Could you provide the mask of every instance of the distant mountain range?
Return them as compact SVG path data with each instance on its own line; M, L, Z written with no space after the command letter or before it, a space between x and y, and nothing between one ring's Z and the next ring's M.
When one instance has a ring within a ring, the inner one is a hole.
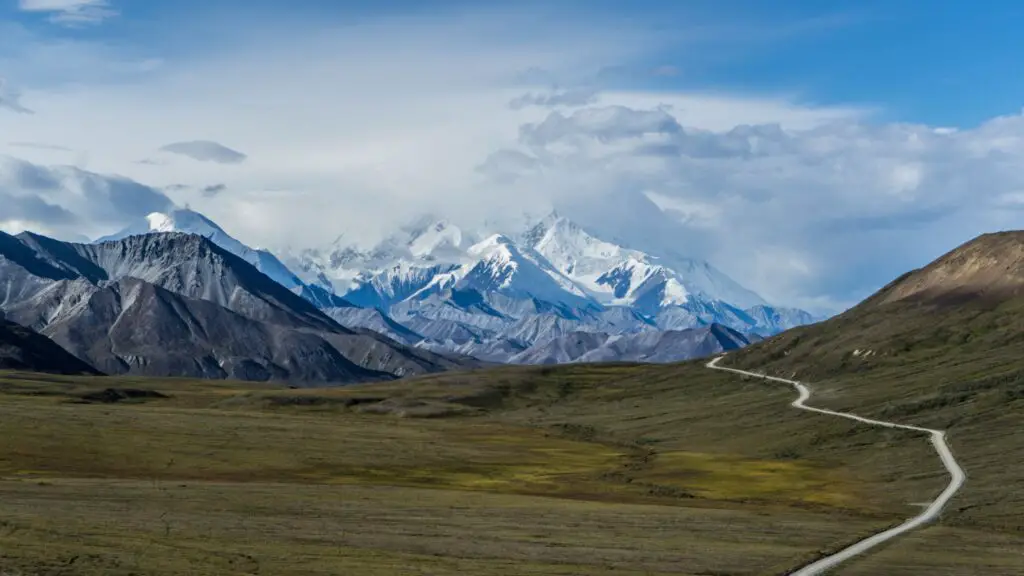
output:
M443 219L422 219L368 249L337 242L328 248L293 251L278 256L244 245L207 217L187 209L151 214L122 231L88 244L67 243L29 233L0 236L0 283L5 288L0 308L10 320L39 332L102 372L324 383L381 379L488 363L540 364L618 360L668 362L730 350L814 319L804 311L772 306L707 263L675 256L663 258L599 239L568 219L554 213L519 231L467 231Z
M302 250L285 255L283 261L305 282L336 293L359 309L325 310L344 324L368 327L415 346L452 351L495 362L548 362L563 356L546 357L541 351L557 347L557 340L571 334L590 333L595 353L609 338L704 329L717 324L732 329L745 342L815 321L809 313L792 308L774 307L706 262L676 257L662 258L602 240L555 212L522 231L471 232L444 220L426 219L404 228L375 246L363 249L339 242L324 250ZM634 342L648 342L650 349L634 355L670 361L691 358L693 351L671 339L633 338ZM616 359L612 353L600 353L601 358Z

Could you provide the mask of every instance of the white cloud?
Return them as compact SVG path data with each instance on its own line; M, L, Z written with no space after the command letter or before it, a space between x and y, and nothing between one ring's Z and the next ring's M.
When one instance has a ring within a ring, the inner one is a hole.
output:
M433 19L391 19L332 29L267 23L222 26L218 46L192 58L118 52L105 45L34 38L23 30L0 36L0 64L17 80L36 115L4 114L4 139L83 151L78 167L130 177L206 213L245 242L266 246L323 244L339 236L371 239L426 211L477 221L557 205L574 208L579 217L635 242L708 259L737 279L778 302L816 306L843 305L980 232L1020 225L1024 174L1024 118L1000 117L970 131L881 123L863 106L808 106L792 95L753 95L608 89L562 99L570 90L549 90L550 85L585 86L606 65L635 64L648 78L658 66L666 38L618 23L582 22L539 25L536 15L478 13ZM102 197L95 208L71 185L19 191L71 212L94 235L111 232L143 208L132 201L121 207ZM150 151L199 136L239 147L248 157L244 163L138 161ZM67 163L67 151L0 144L0 151L41 165ZM47 207L20 203L19 213L2 219L24 223L45 219ZM140 193L145 209L161 202L161 196ZM525 106L508 106L526 93Z
M79 26L99 23L118 14L116 10L112 8L107 0L19 0L19 7L22 11L48 13L52 22L68 26Z
M1016 204L1024 187L1024 116L998 117L972 130L948 131L918 125L865 123L854 117L805 128L785 128L775 125L736 126L727 130L701 130L683 126L667 109L640 110L616 106L583 108L569 115L552 112L545 120L524 126L518 149L503 151L501 155L522 154L518 164L540 163L517 179L506 177L501 184L509 195L522 188L533 193L553 183L551 194L563 194L567 183L578 188L583 201L599 207L631 190L639 190L681 226L653 240L667 246L670 242L710 259L732 275L763 292L770 299L813 306L849 304L910 268L917 267L979 233L1021 225L1024 217L1006 209ZM607 227L609 222L594 218L595 225Z
M242 34L222 41L229 49L206 53L194 60L170 60L157 70L131 65L141 60L91 44L56 44L18 32L21 39L5 53L0 39L0 64L6 61L26 84L26 95L39 112L30 123L17 116L5 124L5 137L15 141L41 141L88 152L86 167L99 171L124 174L151 185L189 184L190 189L168 192L225 223L235 234L259 244L308 243L331 240L343 229L353 236L381 234L398 222L426 210L457 213L453 217L472 216L519 201L490 198L478 185L481 179L475 168L490 152L513 140L522 121L543 116L544 110L508 110L507 103L528 88L514 81L528 67L542 65L554 74L598 68L606 61L632 58L649 48L651 40L635 31L551 25L560 34L514 34L533 19L514 15L473 14L437 20L390 20L349 27L317 29L227 26L223 34ZM144 152L197 136L238 146L249 158L244 164L139 162ZM42 164L67 162L54 151L6 147L6 152ZM211 182L224 183L233 193L209 196L199 191ZM77 58L77 66L70 70L58 53ZM287 38L289 42L267 42L269 38Z

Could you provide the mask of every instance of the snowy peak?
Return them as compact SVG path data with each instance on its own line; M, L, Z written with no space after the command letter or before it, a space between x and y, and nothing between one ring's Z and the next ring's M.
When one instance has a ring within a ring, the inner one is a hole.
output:
M155 232L172 232L177 230L173 218L166 214L155 212L145 217L149 225L149 230Z
M467 253L477 258L476 263L464 265L465 274L458 284L459 288L470 288L483 292L494 290L525 295L549 302L577 306L586 306L590 303L586 293L569 278L556 269L545 259L533 250L520 248L510 237L500 234L495 234L469 248Z
M495 234L472 246L467 250L468 254L486 259L497 259L503 261L512 262L519 253L518 249L513 241L505 235L499 234Z
M434 223L424 229L418 230L413 234L406 245L411 255L417 258L450 260L459 258L465 251L469 238L460 228L446 221L442 220Z
M291 267L307 282L331 288L339 294L365 289L365 284L381 273L394 277L394 267L411 267L432 268L443 265L463 265L470 259L467 250L477 238L445 219L423 218L413 224L402 227L399 231L370 248L345 242L343 235L323 249L308 249L287 255L286 259Z
M628 305L642 299L646 306L677 306L685 304L695 297L711 300L722 300L743 308L767 304L758 295L744 288L704 261L681 258L663 258L601 240L570 220L553 212L524 234L523 240L550 261L552 265L589 291L597 299L607 304Z
M573 273L583 275L591 273L611 259L620 259L630 256L633 252L611 243L603 241L589 234L574 222L553 212L523 235L524 243L546 256L551 263L564 271L569 268L573 269Z
M150 232L183 232L197 234L207 237L214 234L226 234L223 229L201 214L189 209L180 209L165 213L155 212L146 216Z
M227 235L222 228L201 214L186 208L173 210L168 212L154 212L119 232L96 240L96 243L121 239L129 236L152 233L161 233L178 232L196 234L206 237L217 235Z

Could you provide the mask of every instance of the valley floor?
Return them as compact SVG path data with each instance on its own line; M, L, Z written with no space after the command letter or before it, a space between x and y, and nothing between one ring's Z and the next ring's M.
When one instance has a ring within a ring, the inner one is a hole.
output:
M914 514L915 503L931 499L947 480L927 441L900 431L871 429L790 409L791 390L687 365L672 366L572 366L552 368L508 368L330 390L298 390L227 382L70 378L17 374L0 375L0 572L23 575L320 574L383 575L780 574ZM982 529L940 524L912 535L848 566L842 574L975 574L979 565L989 574L1020 573L1024 537ZM94 394L110 387L153 393Z

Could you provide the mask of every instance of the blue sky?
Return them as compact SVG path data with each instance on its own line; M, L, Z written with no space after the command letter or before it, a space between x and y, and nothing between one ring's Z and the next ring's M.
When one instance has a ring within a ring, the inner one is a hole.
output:
M664 247L705 259L773 301L823 310L840 309L979 233L1024 225L1024 78L1016 72L1024 41L1015 26L1024 19L1024 4L991 0L981 10L968 2L740 0L524 3L290 0L0 0L0 180L0 230L31 229L67 238L112 233L159 201L192 205L250 244L274 247L327 243L342 234L368 241L429 210L469 223L558 207L574 211L586 223L643 247ZM166 152L174 149L221 150L232 162ZM127 177L149 192L122 193Z
M542 9L540 18L603 18L644 23L660 33L688 35L694 29L708 36L697 43L714 49L694 49L694 43L682 39L643 64L675 66L680 74L653 78L630 74L627 67L637 62L613 63L601 80L610 86L668 90L695 89L793 94L816 104L857 104L879 108L883 119L963 127L975 125L994 116L1018 112L1024 104L1024 77L1013 72L1024 52L1024 37L1018 25L1024 18L1024 4L1010 0L989 0L982 5L958 0L771 0L669 1L661 0L558 2L559 9ZM27 13L18 9L18 0L6 0L0 16L51 35L133 43L140 49L169 53L203 49L204 43L216 43L215 34L204 34L203 20L220 21L220 17L254 23L266 19L288 20L323 19L350 22L388 15L429 18L468 7L502 10L509 2L381 0L374 1L318 0L174 0L117 0L117 15L96 26L53 28L45 13Z

